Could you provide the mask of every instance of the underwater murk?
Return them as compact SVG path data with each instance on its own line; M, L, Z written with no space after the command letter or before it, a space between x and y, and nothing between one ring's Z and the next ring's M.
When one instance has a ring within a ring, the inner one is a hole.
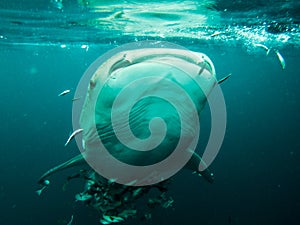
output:
M222 0L178 1L29 0L0 2L1 92L1 171L0 195L1 209L0 224L51 224L68 225L91 224L145 224L174 225L189 224L298 224L300 202L299 127L300 121L299 108L300 2L288 0L282 1L228 1Z

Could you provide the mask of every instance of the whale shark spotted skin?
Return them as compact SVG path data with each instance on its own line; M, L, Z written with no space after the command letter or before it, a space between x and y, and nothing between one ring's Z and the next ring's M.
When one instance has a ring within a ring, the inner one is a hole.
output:
M179 135L183 135L188 138L196 134L191 125L187 130L180 134L180 124L177 120L178 115L172 112L172 105L166 110L160 110L164 107L164 102L151 98L142 99L133 109L130 114L132 123L131 126L132 132L139 135L143 138L147 136L149 132L146 125L148 124L150 119L158 115L166 121L171 137L163 140L160 146L156 147L155 152L145 157L144 152L139 152L130 150L123 148L122 143L116 142L111 123L111 106L119 90L126 86L131 79L137 79L143 77L147 77L150 71L154 74L158 74L159 78L153 80L149 87L145 92L150 92L158 95L165 89L164 80L168 79L180 86L188 92L193 102L197 103L196 108L199 116L207 100L207 96L218 83L213 65L209 58L203 54L180 49L156 48L148 48L117 53L112 57L100 66L91 78L80 118L80 126L83 130L82 135L82 141L84 144L84 152L57 166L49 170L41 176L39 182L41 183L52 174L74 166L87 166L86 160L90 157L94 157L97 150L97 157L101 157L98 147L94 142L100 137L104 144L110 145L111 151L117 159L130 164L139 165L146 165L156 161L162 160L170 155L174 149ZM202 158L195 151L185 167L202 175L208 182L213 182L213 174L207 169L203 171L197 171ZM129 95L128 99L123 99L122 104L118 105L120 113L122 112L122 107L132 100ZM102 98L97 100L99 92L99 84L104 84L101 97ZM201 84L201 90L193 84L193 79L197 79ZM187 107L184 110L184 114L188 118L192 111ZM171 91L168 95L180 98L177 93ZM183 73L189 73L190 78L183 78ZM195 121L187 120L192 125ZM133 93L137 89L132 89ZM92 125L96 122L96 126Z

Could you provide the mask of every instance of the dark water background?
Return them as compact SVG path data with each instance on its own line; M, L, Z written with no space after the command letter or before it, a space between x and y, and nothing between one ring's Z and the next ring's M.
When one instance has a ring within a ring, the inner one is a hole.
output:
M166 39L190 49L207 54L213 61L220 78L232 72L233 76L222 85L227 107L227 129L223 145L220 152L211 167L216 177L215 184L210 184L186 171L180 172L174 179L170 192L175 200L174 208L156 210L151 221L128 220L125 224L195 225L206 224L232 224L259 225L300 224L300 153L300 134L299 130L300 122L300 74L299 63L300 51L297 37L283 44L276 40L276 33L273 40L268 40L270 44L278 46L286 61L286 69L282 70L275 53L266 57L264 51L256 49L243 43L223 40L209 42L186 39L170 38ZM72 214L74 215L74 225L89 224L98 224L100 215L92 209L74 201L74 194L82 190L82 183L74 180L64 192L62 187L65 177L73 172L68 171L53 176L50 187L40 198L35 192L38 187L36 182L41 174L53 166L70 158L78 153L75 141L65 148L64 144L72 128L71 118L72 102L72 94L60 98L56 95L69 87L74 92L79 80L89 65L104 52L123 43L133 41L133 37L117 37L118 42L103 41L90 43L88 51L80 47L85 42L66 42L67 48L61 48L61 43L56 40L47 42L33 41L29 43L28 39L20 37L17 41L0 39L0 100L1 104L0 119L1 128L0 187L0 225L67 224ZM3 10L13 6L19 10L23 7L39 8L45 6L40 2L38 6L25 1L13 4L2 1L0 5ZM283 1L293 3L289 17L294 19L291 25L297 27L297 7L300 1ZM243 12L242 1L236 1L234 12ZM9 27L2 27L0 35L15 37L15 33L6 33ZM230 3L223 1L223 8L230 8ZM297 35L299 30L295 30L288 35ZM202 117L209 116L206 108Z

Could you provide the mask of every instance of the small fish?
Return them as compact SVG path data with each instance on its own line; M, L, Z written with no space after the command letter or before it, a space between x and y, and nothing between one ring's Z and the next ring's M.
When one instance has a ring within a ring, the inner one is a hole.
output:
M92 198L92 196L88 194L80 193L78 194L76 194L75 197L76 201L86 201Z
M220 84L229 78L232 74L231 72L230 74L229 74L225 77L219 80L218 79L218 84Z
M113 223L120 222L124 220L122 217L114 216L103 215L103 217L102 221L107 221L105 222ZM106 223L101 222L104 224Z
M43 185L48 186L50 185L50 181L48 180L44 180L43 183Z
M162 207L164 208L168 208L172 206L174 202L174 201L172 198L170 199L164 203L163 203Z
M256 43L253 45L256 47L264 48L262 49L266 50L266 55L268 55L271 49L272 48L269 48L266 46L262 44Z
M135 197L141 193L143 189L141 188L137 188L139 189L135 189L133 192L133 197Z
M43 186L42 188L36 191L37 195L40 196L44 190L45 188L46 190L47 186Z
M73 217L74 219L73 215L71 215L71 219L70 220L67 224L67 225L71 225L73 221Z
M277 49L274 50L278 58L282 68L284 70L286 66L285 60L282 55L281 55Z
M222 32L217 31L210 35L210 37L220 36L218 35L222 34Z
M75 136L76 135L82 132L84 130L82 129L78 129L74 131L69 137L65 144L66 147L69 143Z
M119 222L124 221L124 218L117 216L110 216L112 217L114 222Z
M61 96L67 95L66 94L70 93L70 90L68 89L66 90L65 90L59 94L58 93L59 98Z
M72 101L76 101L81 99L81 97L74 97L72 100Z
M110 178L108 181L109 184L115 183L117 179L115 178Z
M131 181L125 184L127 186L133 186L137 181L138 180L134 180L132 181Z
M107 224L110 224L112 222L109 222L103 219L102 220L101 218L100 223L105 225Z
M49 180L44 180L42 184L45 185L40 189L35 192L38 194L39 197L45 189L49 186L50 182Z

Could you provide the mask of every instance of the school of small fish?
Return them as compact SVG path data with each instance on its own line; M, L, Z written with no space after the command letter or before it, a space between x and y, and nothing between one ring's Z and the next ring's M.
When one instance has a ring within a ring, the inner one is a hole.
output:
M268 47L264 45L259 43L255 43L254 45L255 47L259 47L265 50L266 51L266 55L270 55L269 54L273 49L273 51L276 55L278 59L283 70L286 68L286 64L285 60L281 54L278 49L268 48Z
M167 208L171 207L174 201L171 197L167 196L167 188L170 181L166 181L153 186L137 187L117 184L113 179L109 180L100 177L93 171L82 170L78 174L68 177L68 182L72 179L78 178L82 179L86 182L84 191L75 196L76 201L79 201L91 206L103 215L99 222L102 224L109 224L118 223L124 221L130 217L142 216L141 219L151 219L151 210L157 207ZM136 210L135 201L145 196L147 200L146 194L153 189L157 189L158 191L148 197L148 201L144 209Z

